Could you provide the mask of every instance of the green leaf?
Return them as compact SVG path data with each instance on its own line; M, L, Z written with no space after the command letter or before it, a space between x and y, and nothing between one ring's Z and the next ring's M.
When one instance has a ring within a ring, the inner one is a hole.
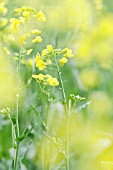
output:
M76 113L81 110L85 108L86 108L87 105L90 105L91 101L88 101L88 102L82 105L75 109L75 113Z
M17 170L21 170L21 163L22 165L21 161L22 161L24 157L26 152L30 146L31 145L31 141L25 140L23 140L19 146L18 160L17 163Z

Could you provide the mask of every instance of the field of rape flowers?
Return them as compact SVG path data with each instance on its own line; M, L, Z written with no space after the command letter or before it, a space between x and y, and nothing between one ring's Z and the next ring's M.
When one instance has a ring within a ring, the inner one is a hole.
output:
M0 170L113 170L113 82L112 84L113 76L113 0L53 0L0 0Z

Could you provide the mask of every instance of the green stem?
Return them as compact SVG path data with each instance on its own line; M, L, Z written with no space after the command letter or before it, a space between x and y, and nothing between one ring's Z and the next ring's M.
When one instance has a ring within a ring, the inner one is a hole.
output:
M14 150L15 152L15 144L16 134L15 127L13 123L9 113L7 115L10 121L12 129L12 141ZM15 164L15 154L14 156L14 166Z
M66 170L69 170L69 119L70 117L68 112L67 103L66 96L64 88L64 84L63 83L61 74L58 63L57 64L56 54L55 57L55 62L57 71L61 85L63 99L64 101L64 107L66 115L66 159L65 157L66 165Z
M19 137L19 119L18 121L19 113L19 92L20 88L19 90L20 86L20 69L21 55L21 47L20 49L19 62L17 68L17 82L18 80L17 84L17 88L16 103L16 116L15 114L16 118L16 138ZM18 169L17 168L18 156L19 147L19 144L20 143L16 142L15 155L14 162L15 162L14 166L14 170Z

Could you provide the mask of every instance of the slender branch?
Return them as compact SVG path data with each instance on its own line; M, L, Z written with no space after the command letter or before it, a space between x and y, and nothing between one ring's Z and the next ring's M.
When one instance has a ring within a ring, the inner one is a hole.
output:
M16 118L16 138L19 137L19 119L18 121L19 113L19 97L20 83L20 69L21 55L21 48L23 47L20 47L19 62L18 61L17 72L17 88L16 103L16 116L15 114ZM16 142L15 155L16 155L14 159L15 159L14 163L15 161L14 170L18 169L17 168L18 156L19 146L19 142Z
M64 86L61 74L58 63L56 58L56 54L55 57L55 59L56 67L59 78L61 84L62 94L64 102L64 107L66 115L66 155L65 159L66 163L66 170L69 170L69 119L70 117L68 112L67 103L66 94L65 93Z

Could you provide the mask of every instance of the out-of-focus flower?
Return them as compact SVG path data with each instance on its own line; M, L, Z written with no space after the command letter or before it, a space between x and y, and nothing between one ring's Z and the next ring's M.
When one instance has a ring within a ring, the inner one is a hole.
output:
M32 67L33 65L33 59L31 58L29 58L28 61L29 66Z
M37 36L36 38L31 41L34 43L38 42L38 43L42 41L42 40L41 36Z
M0 21L0 26L3 27L7 25L8 21L8 19L6 18L1 18Z
M90 105L90 108L92 112L96 115L100 116L102 115L106 115L106 116L111 112L112 106L112 101L110 97L104 92L100 91L96 91L98 92L93 92L90 97L90 101L91 99L92 101Z
M42 22L46 21L45 15L44 15L42 11L37 12L34 16L39 20L37 21Z
M11 18L10 21L10 22L13 26L16 31L17 29L20 24L20 20L15 18Z
M4 52L5 50L6 55L11 55L10 51L6 48L8 47L4 47Z
M25 17L26 21L30 16L30 12L28 11L24 11L22 13L23 17Z
M7 13L7 8L5 7L5 3L3 2L1 3L0 4L0 13Z
M90 88L95 86L98 85L99 81L99 76L97 72L93 70L89 69L90 70L83 70L81 73L80 77L84 86L86 87L84 88L89 88L90 86Z
M30 34L40 34L41 32L41 31L37 29L33 29L29 31L32 33Z

